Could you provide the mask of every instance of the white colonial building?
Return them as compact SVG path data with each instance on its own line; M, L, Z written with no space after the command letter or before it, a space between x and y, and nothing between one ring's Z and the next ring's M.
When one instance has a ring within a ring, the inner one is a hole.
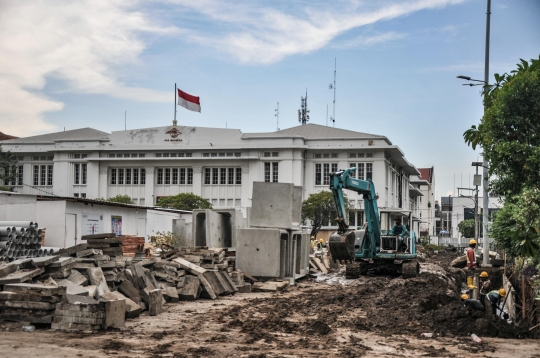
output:
M84 198L107 198L122 194L128 195L139 205L153 206L159 198L185 192L192 192L209 200L215 208L246 208L251 206L252 182L259 181L293 183L304 188L303 198L329 188L329 173L354 166L358 168L356 173L359 179L373 179L378 196L378 207L391 213L407 215L412 213L413 229L418 230L419 216L418 198L426 195L411 185L410 178L421 174L405 157L404 153L385 136L364 133L312 124L307 124L275 132L261 133L243 133L237 129L174 126L118 131L109 133L87 128L2 141L2 148L16 154L19 161L16 181L9 183L19 193ZM363 205L361 196L351 192L348 196L356 209L351 216L351 225L361 225L363 221Z

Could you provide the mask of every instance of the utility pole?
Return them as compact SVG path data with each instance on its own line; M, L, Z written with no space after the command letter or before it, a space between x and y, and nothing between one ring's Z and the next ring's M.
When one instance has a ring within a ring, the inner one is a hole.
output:
M484 153L483 166L483 242L484 240L482 267L491 267L489 259L489 249L488 226L489 199L488 186L488 168L489 164ZM489 58L490 36L490 26L491 4L491 0L487 0L486 23L486 33L485 56L485 62L484 85L488 87L489 75ZM484 114L486 109L484 105Z
M473 184L475 187L475 191L474 189L475 195L474 199L475 205L475 212L474 216L475 220L475 239L478 243L479 236L479 232L478 211L479 210L478 195L479 190L478 188L481 183L482 178L481 177L478 173L478 167L479 167L483 166L483 162L472 162L472 166L476 166L476 174L474 175ZM483 245L485 246L485 239ZM485 238L485 234L484 232L484 236Z
M309 111L307 103L307 87L306 90L306 95L305 97L301 96L301 109L298 110L298 119L301 124L304 125L309 121Z

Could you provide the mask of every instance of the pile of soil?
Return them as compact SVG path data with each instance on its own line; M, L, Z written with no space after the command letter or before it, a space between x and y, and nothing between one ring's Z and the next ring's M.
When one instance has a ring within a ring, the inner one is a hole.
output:
M459 296L462 285L466 278L462 269L444 268L436 264L446 265L455 257L454 253L444 254L434 260L428 258L422 265L436 270L423 271L417 278L405 279L387 276L360 277L354 286L329 286L325 289L310 289L283 300L278 293L270 299L255 299L245 306L238 306L224 313L221 319L227 321L230 327L240 327L241 331L251 336L253 341L264 339L270 342L275 332L302 334L309 336L325 336L338 327L347 328L354 332L369 331L382 335L434 333L443 336L465 336L474 333L483 337L524 338L529 334L502 320L480 312L472 312L463 306Z

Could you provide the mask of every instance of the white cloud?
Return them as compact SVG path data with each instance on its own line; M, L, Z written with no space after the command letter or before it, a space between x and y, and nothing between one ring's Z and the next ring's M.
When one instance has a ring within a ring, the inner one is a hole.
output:
M347 48L366 47L371 46L382 43L399 40L404 38L408 35L392 31L390 32L382 33L374 35L368 36L359 36L354 39L342 42L334 47L338 48Z
M38 133L54 129L52 125L44 121L43 113L61 110L64 105L56 100L46 97L41 93L50 77L64 81L70 91L81 93L95 93L141 101L167 102L171 94L142 88L131 88L121 83L116 74L117 67L134 63L145 48L145 43L137 36L142 32L162 34L175 32L175 27L162 27L151 24L135 7L136 2L128 0L90 0L74 1L64 0L29 2L13 1L3 2L0 14L0 75L0 124L3 132L20 136Z
M173 3L179 4L210 18L219 26L227 28L225 35L221 36L211 33L194 33L191 37L191 41L210 46L227 53L244 63L267 64L277 62L288 56L312 52L325 46L336 37L352 29L408 15L423 10L439 8L449 5L460 3L466 0L423 0L363 2L354 1L345 3L311 2L309 7L294 11L294 16L268 7L256 7L250 2L233 5L215 0L194 1L186 0L168 0ZM376 41L383 42L384 37L370 39L365 39L366 43Z

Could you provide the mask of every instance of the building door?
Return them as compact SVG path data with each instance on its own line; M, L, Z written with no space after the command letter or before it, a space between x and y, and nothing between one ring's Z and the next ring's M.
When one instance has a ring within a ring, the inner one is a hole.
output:
M77 244L77 240L76 219L76 214L66 214L65 231L64 247L68 247L73 246Z
M138 218L137 221L137 235L140 237L145 237L146 239L146 219L144 218Z

